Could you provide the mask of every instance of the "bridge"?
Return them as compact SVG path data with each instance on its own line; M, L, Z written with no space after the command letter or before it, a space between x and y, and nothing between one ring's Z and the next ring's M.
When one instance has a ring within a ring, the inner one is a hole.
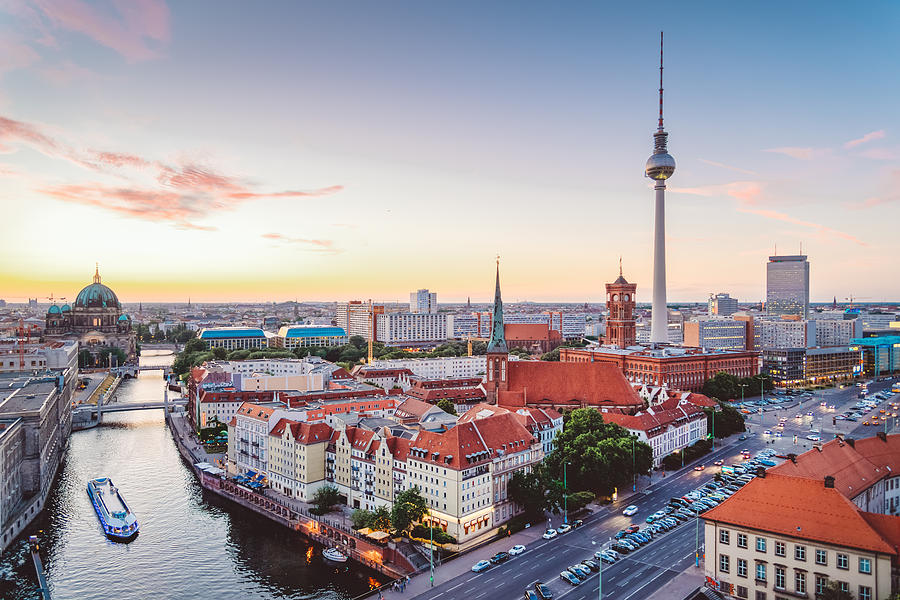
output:
M114 403L100 407L99 411L104 414L107 413L154 409L167 409L171 406L178 406L183 407L188 402L184 399L177 399L167 402L124 403Z
M105 404L101 401L98 405L81 405L74 407L72 413L74 429L83 429L93 427L101 423L104 413L122 412L142 410L162 409L167 412L172 407L184 407L187 403L187 399L181 398L168 400L168 390L167 387L164 391L164 400L160 402L134 402Z
M125 366L114 367L109 369L109 373L116 376L124 376L137 377L140 372L147 371L154 371L159 370L163 371L163 377L166 379L171 371L171 365L123 365Z

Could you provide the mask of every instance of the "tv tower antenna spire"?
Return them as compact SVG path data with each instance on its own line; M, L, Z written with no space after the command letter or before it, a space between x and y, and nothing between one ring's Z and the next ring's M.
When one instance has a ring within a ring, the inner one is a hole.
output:
M659 113L658 130L663 132L663 33L661 30L660 37L660 65L659 69L660 73L659 100Z

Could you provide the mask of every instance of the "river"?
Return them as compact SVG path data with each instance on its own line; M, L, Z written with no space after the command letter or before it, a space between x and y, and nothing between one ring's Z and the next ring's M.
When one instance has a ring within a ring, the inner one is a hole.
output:
M43 530L41 554L54 599L129 599L301 599L346 600L365 593L385 580L378 573L352 563L337 567L321 559L321 548L298 534L203 490L179 455L160 410L105 414L101 427L72 433L69 450L43 513L0 556L0 600L40 599L34 570L27 549L27 536ZM110 476L124 495L140 522L140 535L128 545L111 542L104 537L86 492L86 481L95 476ZM123 383L117 392L119 402L160 401L163 391L161 372L149 371ZM142 364L169 364L172 358L153 350L141 358Z

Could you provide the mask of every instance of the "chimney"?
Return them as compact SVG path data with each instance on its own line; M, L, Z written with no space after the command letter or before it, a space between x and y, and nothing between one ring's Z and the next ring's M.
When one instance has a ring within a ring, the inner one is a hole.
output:
M888 441L886 439L887 436L885 432L884 431L880 431L875 435L884 442Z
M761 467L757 467L757 477L761 479L766 477L766 471L765 467L759 466Z
M835 487L834 482L835 484L835 479L834 477L829 475L830 476L825 476L824 480L824 484L825 488L829 488L833 489Z
M845 440L846 443L852 447L850 448L855 448L855 440L852 438L846 437Z
M795 453L791 453L787 455L788 459L793 463L796 464L796 460L797 456Z

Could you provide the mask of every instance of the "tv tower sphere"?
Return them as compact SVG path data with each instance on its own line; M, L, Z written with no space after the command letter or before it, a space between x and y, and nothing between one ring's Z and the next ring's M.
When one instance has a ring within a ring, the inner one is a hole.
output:
M666 152L658 154L654 154L646 161L645 172L648 177L655 180L665 180L673 175L675 168L675 159Z

